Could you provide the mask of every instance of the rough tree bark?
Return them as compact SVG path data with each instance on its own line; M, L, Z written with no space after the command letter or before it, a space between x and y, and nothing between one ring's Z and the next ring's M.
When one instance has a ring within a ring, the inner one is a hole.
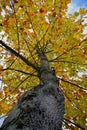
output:
M64 113L64 97L62 92L58 84L58 80L56 76L54 71L50 69L48 60L43 51L37 47L37 52L41 61L41 63L38 72L38 76L40 80L40 84L36 87L30 91L28 91L21 96L16 104L11 111L8 116L3 123L3 124L0 129L1 130L62 130L62 125Z

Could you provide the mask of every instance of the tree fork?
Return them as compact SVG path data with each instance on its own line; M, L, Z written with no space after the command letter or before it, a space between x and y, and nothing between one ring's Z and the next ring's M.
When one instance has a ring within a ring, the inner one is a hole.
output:
M38 76L40 80L40 84L30 91L28 91L22 95L19 99L17 103L13 108L11 112L10 112L8 116L5 120L0 130L62 130L62 125L64 114L64 97L62 92L58 85L58 79L56 76L56 75L53 70L50 69L49 62L44 52L38 47L34 48L36 49L41 62L40 65L38 72ZM14 54L25 62L25 63L28 62L27 64L33 68L36 69L36 66L33 65L18 53L16 52L5 44L3 44L4 43L0 41L5 48L9 50L10 52Z
M38 71L38 67L36 66L25 58L25 57L20 54L13 49L7 45L1 40L0 39L0 43L3 47L7 48L5 49L7 50L19 58L29 66L30 66L36 70L37 71Z

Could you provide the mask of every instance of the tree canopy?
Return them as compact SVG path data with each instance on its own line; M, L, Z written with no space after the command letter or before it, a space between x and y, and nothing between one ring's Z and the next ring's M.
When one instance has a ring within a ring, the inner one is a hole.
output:
M0 95L0 114L7 114L15 104L18 98L26 91L31 89L39 84L38 73L38 69L40 64L40 60L38 56L36 46L40 47L46 55L48 59L50 67L55 71L57 76L60 81L60 85L63 92L65 96L65 113L64 124L65 128L74 129L80 128L84 129L86 128L87 110L87 77L84 73L83 77L79 75L79 72L83 72L87 71L87 34L83 32L87 25L84 19L87 19L87 10L83 8L80 8L79 12L75 12L74 14L67 14L68 6L71 0L9 0L2 0L0 3L0 61L0 78L1 82ZM73 125L68 125L71 123Z

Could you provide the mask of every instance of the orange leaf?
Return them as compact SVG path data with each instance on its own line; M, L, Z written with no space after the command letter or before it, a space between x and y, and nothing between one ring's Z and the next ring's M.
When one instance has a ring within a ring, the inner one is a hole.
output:
M3 23L3 26L8 26L8 21L6 19Z

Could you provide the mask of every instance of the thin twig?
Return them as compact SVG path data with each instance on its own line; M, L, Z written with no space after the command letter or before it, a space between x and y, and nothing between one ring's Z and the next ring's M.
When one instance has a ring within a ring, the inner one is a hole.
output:
M35 64L37 65L36 61L32 53L32 51L31 51L27 41L23 36L23 38L26 44L28 49L31 56L34 61Z
M73 102L72 104L72 100L67 96L66 92L63 91L63 92L65 96L74 108L78 109L82 114L84 112Z
M22 80L20 84L19 82L19 85L10 93L14 93L16 89L18 89L22 83L23 83L31 76L27 76L23 81ZM1 102L2 102L8 98L9 97L11 96L9 95L7 96L0 101Z
M7 68L0 70L1 71L11 70L19 72L27 75L34 76L36 77L38 75L33 75L35 74L30 73L20 70L12 68Z
M74 125L82 130L85 130L85 128L84 128L78 124L71 121L66 118L64 118L64 121L66 121Z
M23 56L10 47L1 40L0 39L0 43L3 47L7 48L5 49L7 50L19 58L29 66L30 66L36 70L37 72L39 68L35 65L29 61Z
M69 49L69 50L64 52L57 57L58 59L63 55L70 53L69 52L79 46L77 45L79 44L76 44ZM79 47L83 42L87 41L87 38L85 39L81 41L80 40Z
M16 21L16 25L17 33L18 45L18 53L20 53L20 43L19 38L19 34L18 21L16 15L15 6L14 8L14 14Z
M84 90L87 91L87 89L82 87L79 85L72 82L65 80L67 79L62 78L58 78L58 79L64 81L62 82L66 82L72 85Z

